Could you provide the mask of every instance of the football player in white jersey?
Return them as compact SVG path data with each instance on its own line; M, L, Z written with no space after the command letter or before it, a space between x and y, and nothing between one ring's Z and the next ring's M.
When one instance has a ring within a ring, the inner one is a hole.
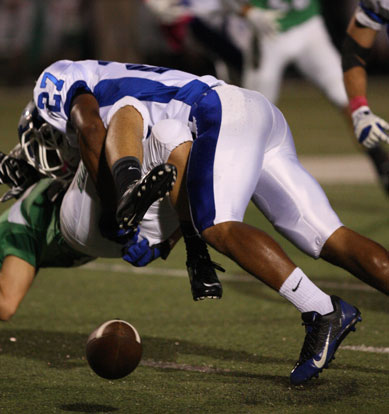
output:
M210 76L198 77L178 71L144 65L127 64L89 60L77 62L67 61L59 61L48 67L41 75L34 90L34 99L40 116L51 125L66 134L70 147L80 148L84 163L99 192L106 210L117 209L116 214L119 225L127 232L134 232L139 222L151 204L168 192L176 177L174 166L168 165L157 166L137 184L138 191L129 193L136 199L127 199L129 181L134 167L132 155L133 143L147 136L151 126L160 119L172 115L181 117L188 122L191 106L202 93L214 85L224 83ZM190 277L193 296L196 301L205 297L218 298L222 297L222 288L214 269L219 267L211 261L204 242L197 236L190 221L180 224L188 250L187 267ZM104 169L106 164L101 162L101 157L105 155L109 169ZM138 129L133 128L137 120L142 121ZM142 159L142 151L138 151L137 158ZM155 189L154 177L158 183ZM119 200L116 208L115 199ZM143 103L138 105L134 101Z
M112 144L127 133L135 133L147 139L149 129L162 129L162 134L152 134L154 138L185 133L179 128L173 128L171 122L180 122L195 135L188 162L186 184L174 189L184 197L187 189L191 215L194 225L205 241L235 261L244 269L280 293L301 311L304 323L308 326L307 335L299 360L291 374L291 383L300 384L317 375L331 360L340 343L360 319L359 310L336 297L331 297L316 287L267 234L256 228L243 223L244 212L251 199L281 233L301 249L315 258L322 258L345 269L385 293L389 294L389 255L386 249L343 226L317 182L303 169L297 159L290 130L281 112L259 93L229 85L210 76L200 77L166 68L110 62L86 61L77 62L59 61L48 67L39 78L33 95L41 115L46 121L71 137L72 130L89 136L92 142L96 128L90 127L99 123L108 129L105 145L108 163L111 168L116 160L126 156L126 146L117 146L112 156ZM131 118L126 130L116 129L118 119ZM184 153L181 163L185 165L189 152L188 148L180 146ZM126 230L126 224L123 219L120 223ZM162 164L169 161L162 157Z
M344 74L344 80L349 101L349 105L352 116L355 134L359 142L372 152L378 151L380 143L389 143L389 123L377 116L371 111L366 97L367 91L367 83L366 62L375 40L378 32L385 27L389 31L389 0L362 0L356 10L349 24L346 37L342 51L342 62ZM382 162L380 173L385 186L389 192L389 158L386 162Z
M143 221L140 233L133 236L128 230L119 230L112 210L101 204L97 194L95 184L82 163L77 170L80 158L78 148L69 144L72 140L42 119L39 115L34 102L32 100L22 112L18 128L20 143L18 151L13 151L16 157L8 156L4 166L6 183L12 187L2 198L2 202L14 196L18 198L33 181L36 176L29 174L26 180L13 165L18 160L20 168L30 166L19 161L26 159L31 166L38 170L41 174L69 182L77 171L66 197L68 208L60 209L64 220L61 226L68 242L77 250L91 255L121 257L136 266L144 266L158 257L166 258L172 246L170 236L168 244L167 238L178 223L176 213L171 209L164 207L164 203L151 205ZM193 299L218 298L222 297L222 287L214 269L225 271L210 259L205 243L195 234L189 215L180 217L187 249L187 268L190 277ZM143 140L144 154L143 176L150 177L150 173L158 164ZM111 194L113 185L109 180L110 174L107 170L108 194ZM180 231L175 230L175 243L181 235ZM152 200L147 197L147 203L152 204ZM122 244L128 240L128 244L124 248ZM178 170L183 168L176 162ZM190 134L184 138L192 139ZM147 142L154 141L149 138ZM107 238L112 240L111 244Z

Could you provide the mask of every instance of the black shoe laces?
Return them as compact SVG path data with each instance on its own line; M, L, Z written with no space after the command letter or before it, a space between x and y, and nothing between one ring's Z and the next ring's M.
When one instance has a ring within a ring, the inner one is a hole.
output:
M201 239L197 236L195 236L190 238L188 243L185 243L186 247L187 257L187 267L197 268L201 267L202 269L209 268L223 272L226 270L219 264L212 261L209 254L206 243Z
M302 325L305 326L306 334L303 346L300 354L299 363L302 363L313 357L314 355L318 353L323 349L324 343L327 337L330 324L328 321L324 321L319 317L312 322L303 322Z

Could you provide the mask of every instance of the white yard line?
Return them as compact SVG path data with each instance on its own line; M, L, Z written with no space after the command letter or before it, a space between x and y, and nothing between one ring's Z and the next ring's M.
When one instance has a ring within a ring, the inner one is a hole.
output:
M184 278L188 278L187 270L181 269L175 269L152 267L143 267L139 268L124 264L118 263L91 262L81 267L84 269L95 271L104 271L118 273L130 273L151 276L164 276ZM354 291L376 292L374 289L364 284L358 282L354 283L340 282L331 282L318 280L317 284L322 287L329 288L336 288ZM240 274L219 275L222 281L235 282L259 283L255 278L248 275Z
M211 373L232 372L228 369L219 369L215 368L205 365L198 366L194 366L187 364L181 364L173 362L155 361L150 359L140 361L140 365L150 367L162 369L168 369L185 371L205 373Z
M303 166L322 184L369 184L377 182L377 176L373 166L368 157L361 154L356 154L354 155L339 155L317 156L300 156L299 159Z
M370 353L389 354L389 347L377 347L362 345L357 345L351 346L348 345L344 346L340 346L339 349L346 350L364 352Z

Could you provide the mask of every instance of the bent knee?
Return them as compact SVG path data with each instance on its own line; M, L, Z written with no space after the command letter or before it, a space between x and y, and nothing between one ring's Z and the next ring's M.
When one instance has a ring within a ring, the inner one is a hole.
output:
M238 222L228 221L230 222L225 222L214 225L205 229L201 234L204 240L213 247L221 253L228 254L229 238L232 237L233 232L234 228L242 222Z
M218 250L219 250L219 246L223 245L222 244L223 235L225 234L224 225L223 227L223 225L225 223L214 225L205 229L201 234L204 240Z

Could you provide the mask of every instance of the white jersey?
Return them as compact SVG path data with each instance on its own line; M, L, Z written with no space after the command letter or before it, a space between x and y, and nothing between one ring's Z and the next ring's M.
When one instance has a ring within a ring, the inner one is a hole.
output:
M144 136L156 122L164 119L173 118L181 121L186 124L191 124L191 108L204 92L213 87L225 83L211 76L198 76L176 70L153 66L91 60L79 61L62 60L54 63L44 70L38 80L34 89L34 99L40 114L47 122L68 135L71 146L78 146L77 139L70 129L68 122L70 114L72 100L76 93L82 90L93 93L98 102L100 109L100 115L106 127L114 113L122 106L132 104L141 114L144 121Z
M361 0L358 8L356 12L356 18L359 23L365 26L378 31L385 25L389 24L389 0Z

